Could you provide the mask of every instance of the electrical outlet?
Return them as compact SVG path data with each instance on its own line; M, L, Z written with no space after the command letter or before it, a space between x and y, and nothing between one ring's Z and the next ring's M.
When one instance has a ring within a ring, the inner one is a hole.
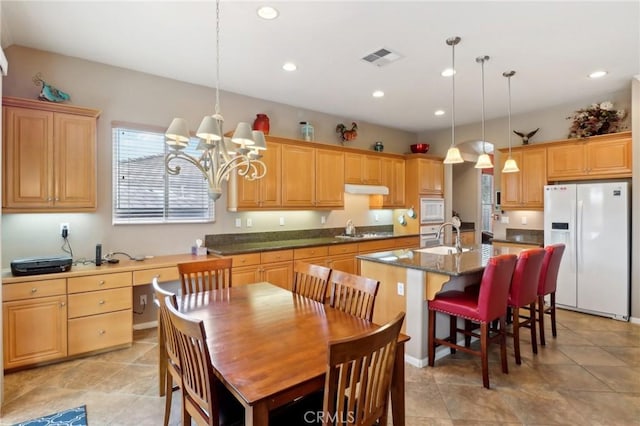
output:
M501 223L505 224L509 224L509 217L507 216L502 216L501 219Z
M69 235L70 232L69 223L60 223L60 227L59 229L60 235L64 236L62 237L64 238ZM66 235L63 235L63 233L66 229Z
M321 216L321 224L326 224L326 216Z
M236 218L235 221L235 227L240 228L242 225L242 219L240 218Z
M374 218L375 222L379 222L379 216L376 212L374 215Z
M521 224L523 225L527 225L527 217L525 216L524 215L521 219Z
M251 218L247 218L246 221L246 225L248 228L252 227L253 223L252 225L252 220Z
M280 217L279 220L279 224L280 226L284 226L285 224L285 219L284 217Z
M140 294L140 305L142 306L146 306L147 302L147 296L146 294L142 294L141 296Z
M403 296L404 296L404 283L400 282L398 282L397 285L397 291L398 295Z

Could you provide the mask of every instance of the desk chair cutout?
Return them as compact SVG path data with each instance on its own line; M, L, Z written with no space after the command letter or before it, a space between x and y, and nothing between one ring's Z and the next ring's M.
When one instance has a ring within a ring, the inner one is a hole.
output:
M329 281L331 287L330 302L330 306L348 313L368 321L372 321L375 301L379 285L379 281L369 278L360 276L337 270L332 270Z
M319 302L324 303L326 296L326 291L329 279L331 273L331 269L320 265L311 264L301 261L297 261L294 266L294 280L292 290L295 293Z
M232 276L231 272L232 264L232 257L224 257L222 258L216 258L192 262L185 262L177 264L179 275L180 275L182 295L211 290L227 288L232 286Z
M173 307L177 306L176 295L163 289L159 285L157 277L154 277L152 283L158 308L159 369L160 385L160 395L165 397L165 405L164 426L168 425L169 421L173 391L179 389L182 381L178 346L176 335L165 304L169 302Z
M435 360L435 345L444 345L449 347L454 354L456 350L461 350L481 357L483 384L484 388L489 388L488 363L488 345L497 341L500 345L502 372L508 374L505 333L507 301L512 277L516 262L516 255L507 254L493 257L489 259L483 273L478 294L462 291L449 291L440 293L432 300L428 302L428 364L433 368ZM436 311L449 315L450 330L449 337L444 339L436 338ZM466 335L470 333L480 339L480 352L457 344L458 331ZM458 330L457 323L458 317L480 323L480 335L474 334L466 328ZM499 320L499 328L490 336L490 323L495 320Z

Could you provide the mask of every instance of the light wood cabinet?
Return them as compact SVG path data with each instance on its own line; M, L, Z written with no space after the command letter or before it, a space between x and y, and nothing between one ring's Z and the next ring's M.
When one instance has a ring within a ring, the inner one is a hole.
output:
M340 208L344 207L345 157L344 153L336 150L316 149L315 162L315 197L314 206L319 208L328 207Z
M96 207L96 124L100 111L67 105L25 99L5 97L3 103L3 212L72 212L95 211Z
M272 208L281 207L282 169L282 144L270 142L267 142L267 148L263 153L261 160L267 167L266 175L262 178L257 180L248 180L241 177L236 177L237 193L237 209L268 208Z
M461 231L460 235L461 245L464 247L468 246L476 244L475 243L475 231Z
M50 361L67 357L67 313L66 280L65 278L7 284L2 285L3 303L3 330L4 368L8 369Z
M374 195L370 196L370 208L397 208L404 207L405 203L405 163L404 159L398 158L388 158L386 157L381 159L381 184L389 188L389 195Z
M417 158L409 156L406 162L406 191L408 196L415 194L424 195L432 195L443 196L444 192L444 167L441 159L431 158Z
M282 207L309 207L314 205L315 197L315 190L316 170L314 166L316 150L311 147L292 145L283 149L282 158Z
M547 180L552 181L621 178L632 177L632 144L630 131L611 134L591 137L584 139L575 139L549 144L547 148Z
M347 152L345 155L345 183L356 184L380 185L382 180L381 156L376 156L363 154L352 152Z
M68 347L69 355L75 355L128 344L132 343L132 309L106 313L101 315L94 315L69 319L68 324L69 337L68 342Z
M233 285L244 285L262 281L267 281L286 289L291 289L293 273L293 250L278 250L259 253L255 253L244 255L233 255L232 281Z
M543 189L547 182L546 163L546 148L542 147L530 148L512 148L512 157L518 165L520 171L515 173L501 173L501 208L504 210L542 210L544 201ZM508 150L501 149L501 170L508 157Z

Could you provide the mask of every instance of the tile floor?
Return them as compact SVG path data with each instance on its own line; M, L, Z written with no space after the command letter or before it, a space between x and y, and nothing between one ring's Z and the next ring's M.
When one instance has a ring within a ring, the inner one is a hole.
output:
M588 425L640 425L640 326L603 318L561 310L558 314L558 339L548 338L547 346L541 348L535 357L531 352L527 334L522 339L523 365L517 366L513 358L512 344L509 349L509 375L502 375L497 350L492 350L490 369L491 391L482 387L479 359L463 353L437 360L435 368L406 366L406 404L407 426L484 424L489 425L550 425L555 424ZM5 401L0 419L0 425L6 425L86 403L90 426L115 425L162 425L164 399L157 396L157 349L155 329L134 332L135 342L131 348L91 357L5 375ZM175 393L171 424L179 425L179 394Z

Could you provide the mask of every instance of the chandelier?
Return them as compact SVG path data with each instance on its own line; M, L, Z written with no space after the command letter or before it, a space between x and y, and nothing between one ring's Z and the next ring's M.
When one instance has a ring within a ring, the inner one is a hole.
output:
M239 122L231 138L225 137L223 131L223 117L220 112L219 92L220 56L219 42L220 18L219 0L216 0L216 64L215 111L213 115L204 117L196 133L197 137L201 139L196 148L200 153L197 157L187 154L184 150L189 144L190 137L187 122L182 118L174 118L166 132L166 142L170 149L165 158L165 167L168 174L177 176L181 170L180 166L171 164L173 160L178 159L186 161L196 167L203 175L208 184L208 195L213 200L217 200L222 195L222 184L228 181L232 172L248 180L255 180L264 177L266 173L266 166L261 160L261 151L266 149L264 134L260 131L252 131L250 125L245 122Z

